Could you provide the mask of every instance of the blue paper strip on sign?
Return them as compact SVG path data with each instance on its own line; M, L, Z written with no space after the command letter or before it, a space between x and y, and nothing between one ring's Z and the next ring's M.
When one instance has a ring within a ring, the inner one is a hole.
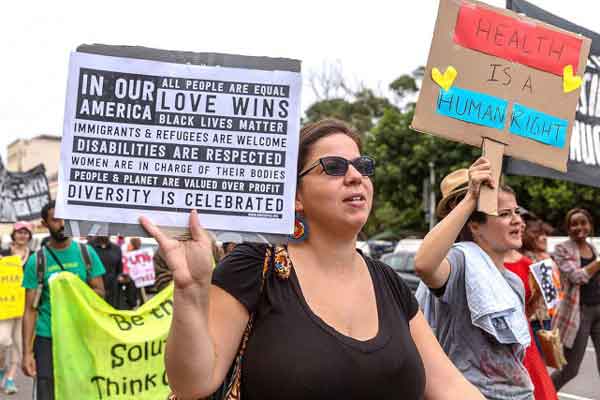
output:
M558 118L524 106L516 103L514 105L510 123L509 131L517 135L521 136L559 148L563 148L565 144L568 125L568 120Z
M501 130L505 129L506 111L508 103L506 100L485 94L469 90L456 87L452 87L447 92L441 88L437 101L436 109L437 113L456 119Z

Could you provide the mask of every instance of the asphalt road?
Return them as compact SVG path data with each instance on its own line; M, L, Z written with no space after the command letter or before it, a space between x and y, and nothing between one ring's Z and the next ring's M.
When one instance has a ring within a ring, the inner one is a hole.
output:
M587 348L585 357L580 368L580 371L578 376L562 388L559 394L560 400L586 400L591 399L596 400L600 400L600 376L596 366L595 351L590 340Z
M560 400L600 400L600 376L597 370L594 350L590 342L578 376L572 381L567 384L559 394ZM6 395L0 391L0 399L13 400L32 400L32 380L19 374L17 381L17 385L19 389L19 393L10 396ZM86 399L80 399L74 394L73 400L88 400Z

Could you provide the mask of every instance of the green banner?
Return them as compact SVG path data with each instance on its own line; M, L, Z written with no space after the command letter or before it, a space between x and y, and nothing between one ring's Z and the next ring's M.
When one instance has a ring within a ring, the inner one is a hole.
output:
M116 310L98 296L78 277L68 272L63 272L52 276L50 284L55 384L55 400L79 399L86 400L122 399L149 400L165 399L169 392L164 364L164 354L172 313L173 284L169 286L135 311Z

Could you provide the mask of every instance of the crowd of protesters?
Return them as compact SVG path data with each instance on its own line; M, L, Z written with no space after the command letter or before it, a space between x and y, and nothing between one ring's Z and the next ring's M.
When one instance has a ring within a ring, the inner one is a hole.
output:
M219 247L213 237L200 227L195 210L190 215L191 240L180 241L170 238L143 216L140 223L161 247L154 254L155 281L151 287L137 288L123 265L123 254L143 247L140 238L113 241L108 237L89 237L83 245L64 235L64 221L54 217L54 201L42 209L42 223L50 235L42 249L32 249L33 226L25 222L14 223L10 245L0 256L19 256L23 264L26 300L24 317L0 321L0 386L7 395L18 392L14 381L19 363L27 376L36 377L36 399L53 399L53 370L48 278L55 273L69 269L116 309L132 310L174 281L174 314L166 352L166 367L174 399L203 398L221 388L224 380L230 380L230 389L246 399L299 398L516 399L557 400L557 391L577 375L591 337L600 373L600 259L589 239L594 233L594 220L587 210L575 207L565 215L564 230L570 238L548 252L548 237L554 230L543 219L521 208L513 188L493 182L490 162L481 157L468 168L452 172L441 181L442 198L436 211L441 220L425 237L414 262L422 282L415 296L391 268L356 251L356 239L372 209L374 160L361 154L360 137L340 120L325 120L303 127L300 137L296 207L296 231L286 246L225 243ZM488 215L476 210L482 187L498 189L498 215ZM532 271L537 262L549 269L549 281L541 284ZM556 298L550 305L546 291ZM238 369L242 354L245 368ZM556 367L550 375L547 366Z
M64 234L64 220L54 217L55 202L51 201L41 211L41 220L49 235L40 241L42 245L35 247L33 237L33 224L26 222L17 222L13 226L8 247L0 249L0 257L18 256L23 266L23 286L26 290L25 312L22 317L0 320L0 390L9 395L19 392L15 382L18 367L22 366L23 372L36 380L34 397L41 400L53 398L52 334L51 330L48 279L52 274L65 270L74 273L89 284L94 291L116 309L132 310L141 305L146 297L139 294L145 289L149 295L155 294L166 287L172 280L171 274L158 251L154 253L155 282L147 288L137 288L123 267L124 255L142 248L142 241L135 237L125 241L123 237L117 237L113 240L106 236L89 236L79 243ZM221 248L213 239L215 263L235 247L235 243L224 243ZM40 267L42 274L38 276Z

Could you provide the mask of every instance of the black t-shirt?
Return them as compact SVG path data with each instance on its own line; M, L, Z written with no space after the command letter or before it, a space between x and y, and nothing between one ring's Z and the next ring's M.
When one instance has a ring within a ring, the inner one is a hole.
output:
M104 281L105 285L110 284L112 285L113 281L118 275L122 273L122 252L119 246L111 242L109 242L106 247L96 243L91 244L105 267L106 272L104 276Z
M418 304L409 289L391 268L380 262L364 257L374 285L379 321L379 331L375 337L366 341L360 341L341 334L327 324L311 311L303 296L293 268L288 280L281 280L269 268L263 293L259 296L262 269L266 245L241 244L223 260L213 272L213 283L227 291L245 306L250 313L256 312L255 323L248 342L242 368L242 398L246 400L293 399L400 399L405 400L424 399L425 373L422 361L410 334L409 322L418 311Z
M589 280L587 284L581 285L580 290L580 303L586 305L596 305L600 304L600 272L596 272ZM596 257L587 258L581 257L580 261L582 268L588 265L594 261Z

